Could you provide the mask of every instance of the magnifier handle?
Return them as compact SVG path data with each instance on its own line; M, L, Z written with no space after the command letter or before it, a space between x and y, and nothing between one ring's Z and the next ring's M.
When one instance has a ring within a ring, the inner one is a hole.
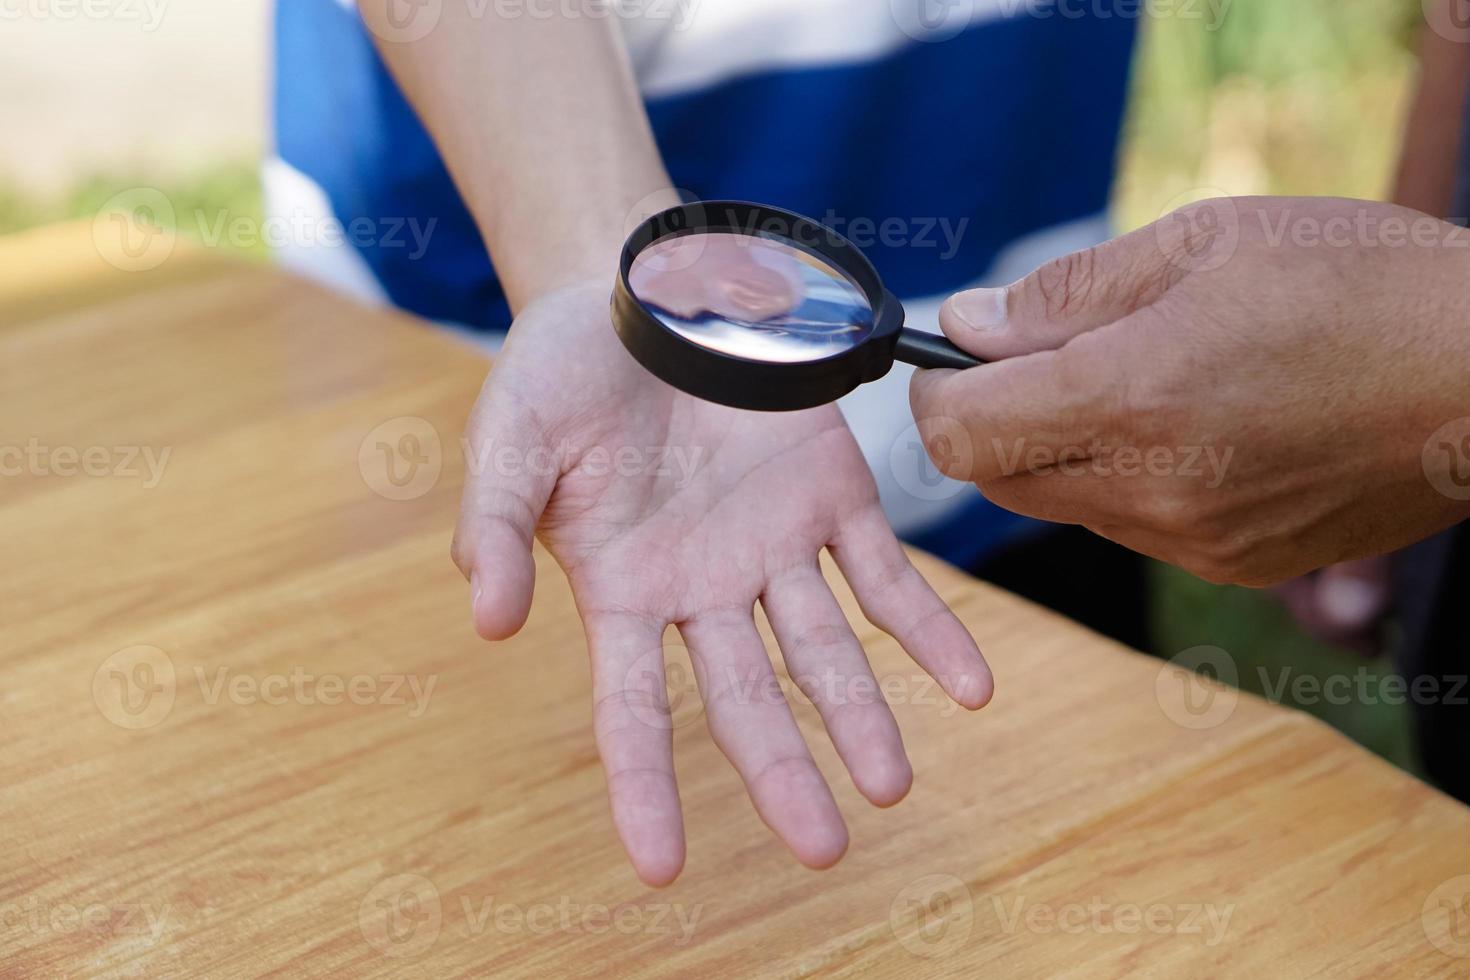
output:
M943 337L904 327L899 332L895 352L895 359L922 369L966 369L980 366L985 363L968 354Z

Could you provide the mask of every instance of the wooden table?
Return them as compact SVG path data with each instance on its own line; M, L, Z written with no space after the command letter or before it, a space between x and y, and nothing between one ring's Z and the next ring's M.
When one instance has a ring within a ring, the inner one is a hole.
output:
M611 828L592 734L583 637L560 571L540 552L538 598L528 626L515 640L488 647L471 633L467 587L446 556L462 472L457 437L487 365L474 351L402 316L366 310L270 270L179 247L151 272L123 272L102 261L86 226L44 230L0 243L0 446L10 450L0 499L4 846L0 872L0 971L7 975L248 975L565 976L654 975L1250 976L1470 975L1470 917L1470 813L1307 718L1230 692L1118 646L926 558L921 567L978 637L997 674L998 698L980 714L951 713L886 636L860 631L879 676L888 678L917 776L909 799L880 812L858 798L807 704L797 712L852 828L849 856L830 872L803 871L762 826L703 728L696 698L678 689L676 755L689 832L688 869L670 889L652 892L633 878ZM389 480L384 464L405 433L419 433L424 469Z

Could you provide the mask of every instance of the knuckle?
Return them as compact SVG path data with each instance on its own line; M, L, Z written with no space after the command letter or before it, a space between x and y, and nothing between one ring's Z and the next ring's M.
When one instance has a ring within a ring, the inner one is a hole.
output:
M1152 262L1135 270L1135 274L1124 278L1119 288L1117 299L1120 305L1129 312L1136 312L1151 306L1174 288L1189 275L1189 270L1178 261Z
M1207 582L1214 585L1231 585L1235 584L1232 568L1225 562L1206 556L1197 556L1185 561L1183 565L1186 571Z
M457 523L450 541L449 550L449 558L467 580L473 572L473 550L470 545L469 539L469 532L462 517Z
M1185 205L1173 211L1171 231L1175 233L1167 240L1174 257L1195 254L1212 245L1216 234L1216 219L1222 206L1222 198L1210 198Z
M650 728L659 729L667 727L672 712L666 694L662 689L630 687L615 691L597 699L593 706L594 733L599 740L605 740L628 732Z
M1191 544L1187 549L1180 564L1189 572L1212 584L1219 585L1240 585L1248 564L1248 556L1242 554L1228 553L1206 546Z
M1048 319L1063 319L1089 308L1104 310L1116 318L1128 315L1150 306L1177 285L1189 272L1176 263L1158 260L1157 255L1110 245L1098 245L1057 258L1040 267L1030 280L1042 310Z
M1216 197L1191 203L1176 209L1156 224L1155 230L1166 267L1163 283L1170 287L1196 270L1205 271L1230 258L1239 240L1241 223L1237 200L1227 197Z
M872 590L876 593L886 593L909 585L918 572L905 554L901 554L874 571Z
M670 784L674 781L672 774L662 768L631 766L614 766L604 761L609 794L615 802L624 795L639 797L645 797L651 788L651 784Z
M1231 584L1256 589L1278 585L1292 577L1309 571L1314 565L1309 561L1304 561L1300 548L1281 536L1269 535L1259 538L1254 535L1234 535L1229 538L1221 551L1218 559L1230 574Z
M945 432L926 440L926 451L939 473L950 479L961 482L972 482L977 476L973 454L956 448L955 440Z
M1086 332L1055 352L1055 382L1071 401L1073 410L1085 417L1094 430L1093 434L1107 442L1126 444L1178 430L1187 423L1194 393L1177 379L1180 374L1171 360L1153 356L1146 372L1128 367L1135 359L1151 355L1130 337L1122 337L1102 332Z
M713 670L708 690L702 692L706 719L712 737L718 747L727 754L740 740L744 729L740 720L741 714L748 708L784 701L784 696L774 675L756 678L719 677L720 672Z
M773 780L786 780L803 779L816 766L809 756L798 753L779 754L761 763L752 775L750 781L753 786L763 785Z
M1094 439L1109 441L1124 439L1134 424L1125 402L1128 384L1108 384L1103 379L1098 360L1092 357L1089 344L1070 344L1054 352L1051 365L1053 390L1061 393L1065 404L1058 406L1057 418L1065 420L1069 438L1086 443ZM1116 376L1116 372L1107 372L1109 377Z
M483 494L480 502L478 518L484 523L498 522L506 526L529 546L531 536L538 526L538 514L537 509L522 490L514 486L506 486L496 488Z
M1159 488L1143 496L1136 505L1138 515L1151 529L1178 537L1193 537L1198 530L1199 514L1198 508L1191 498L1171 488Z
M834 624L819 624L806 629L793 638L791 645L793 657L814 660L845 649L849 646L850 638L849 631Z
M972 437L966 424L953 416L941 414L918 419L918 431L924 451L939 472L952 479L966 481L973 479L976 463Z
M1263 561L1258 549L1232 544L1223 548L1204 547L1195 549L1184 567L1194 575L1212 584L1252 588L1261 588L1277 584L1284 579L1269 564Z
M1247 589L1263 589L1280 585L1291 577L1267 569L1259 568L1250 568L1237 573L1233 584Z
M1061 318L1086 305L1091 297L1096 281L1097 248L1093 247L1059 257L1043 265L1032 279L1044 313L1049 318Z
M1255 552L1255 544L1244 534L1230 532L1211 520L1202 527L1201 546L1205 553L1218 562L1233 567L1243 565Z
M1188 420L1185 414L1191 402L1191 394L1197 399L1197 382L1186 382L1194 385L1194 391L1187 390L1176 377L1179 373L1172 362L1165 358L1159 358L1149 365L1149 370L1129 372L1117 389L1116 408L1119 415L1127 417L1135 427L1175 431Z

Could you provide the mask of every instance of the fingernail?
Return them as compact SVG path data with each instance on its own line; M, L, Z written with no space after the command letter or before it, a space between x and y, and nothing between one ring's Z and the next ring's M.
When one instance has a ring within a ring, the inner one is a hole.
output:
M472 616L476 611L482 595L482 590L478 578L478 572L473 572L471 576L472 600Z
M1008 289L1004 287L972 289L955 295L952 301L952 309L961 322L971 329L979 331L994 331L1004 327L1008 319Z

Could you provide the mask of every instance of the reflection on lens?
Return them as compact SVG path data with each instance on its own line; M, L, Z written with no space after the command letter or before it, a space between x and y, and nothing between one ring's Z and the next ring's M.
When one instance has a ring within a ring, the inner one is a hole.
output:
M874 328L872 307L856 284L822 257L785 241L728 232L695 233L654 243L634 258L628 280L634 296L668 328L706 348L758 361L783 363L813 361L849 350L867 338Z

